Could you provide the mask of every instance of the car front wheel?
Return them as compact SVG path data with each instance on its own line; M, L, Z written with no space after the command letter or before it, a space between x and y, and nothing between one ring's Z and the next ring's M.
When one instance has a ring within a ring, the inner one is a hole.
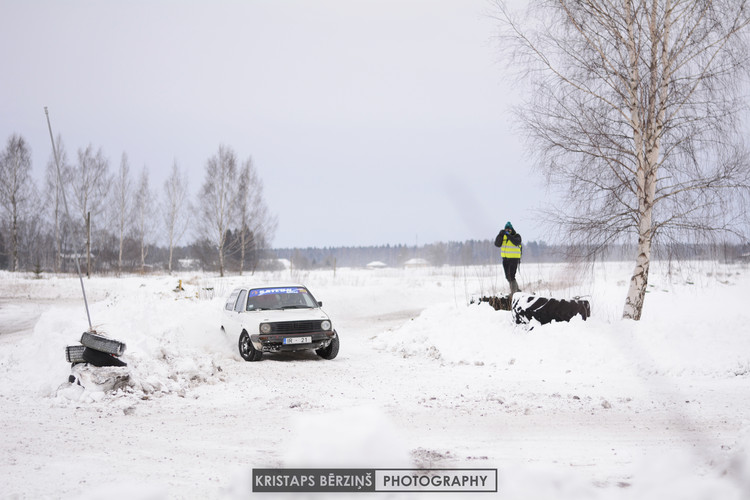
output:
M255 349L253 345L247 332L243 331L239 338L238 346L241 357L246 361L259 361L262 356L262 352Z
M337 355L339 351L339 344L340 346L338 335L335 335L328 346L324 348L318 349L317 348L316 352L319 356L325 359L330 360L334 359Z

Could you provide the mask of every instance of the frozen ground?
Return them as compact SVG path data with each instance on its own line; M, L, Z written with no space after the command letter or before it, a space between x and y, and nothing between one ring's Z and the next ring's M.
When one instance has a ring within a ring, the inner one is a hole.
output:
M697 262L678 269L654 269L644 317L639 323L619 320L631 265L610 264L589 270L559 265L522 265L521 288L562 297L585 294L592 302L593 318L532 328L514 326L509 313L469 302L475 297L504 292L498 267L356 270L263 274L245 278L184 275L86 279L94 328L127 343L125 381L112 389L114 379L84 369L82 379L99 382L85 389L67 384L71 369L64 359L64 346L76 343L87 326L78 278L0 275L0 498L250 498L250 469L266 467L459 467L499 469L499 498L747 499L750 493L750 270L746 267ZM309 355L266 356L260 363L245 363L235 351L236 339L222 337L218 320L224 297L238 283L262 283L276 280L304 282L324 305L341 337L341 354L331 362ZM426 498L425 494L375 494L376 498ZM181 278L185 291L173 291Z

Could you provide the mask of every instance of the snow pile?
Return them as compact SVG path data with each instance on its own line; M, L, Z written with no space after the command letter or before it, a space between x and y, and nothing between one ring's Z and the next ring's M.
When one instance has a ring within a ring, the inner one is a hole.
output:
M697 375L721 378L750 375L750 335L745 334L750 315L745 302L750 293L750 280L744 275L733 285L716 284L713 290L696 293L688 286L678 286L649 295L647 313L640 322L613 320L605 317L596 309L602 302L599 297L592 298L592 317L585 321L577 315L569 322L554 322L542 326L533 320L529 326L515 324L510 311L496 311L486 303L466 305L446 303L432 305L398 328L383 333L377 337L379 348L406 358L417 357L459 364L522 364L554 363L562 369L585 369L615 373L635 370L640 375ZM707 305L707 293L711 293L711 306Z
M431 306L399 328L383 333L377 337L380 348L406 358L417 357L435 360L445 363L501 366L512 365L519 367L536 367L543 362L547 368L554 366L564 370L586 367L616 371L630 368L630 361L623 359L622 352L628 341L615 333L618 328L598 320L585 321L576 316L569 322L538 326L531 331L525 326L514 324L510 311L496 311L487 304L465 306L448 304Z
M386 332L378 336L378 343L381 348L406 358L421 357L455 363L485 363L499 361L507 351L507 340L512 339L513 332L517 330L508 320L509 316L498 314L489 305L473 306L456 306L450 302L430 307L395 330Z
M148 280L130 278L117 281L118 291L110 291L108 298L89 306L96 332L127 344L127 350L121 358L129 366L117 369L78 365L72 368L64 361L65 346L78 344L81 335L88 327L83 305L51 306L42 313L30 337L23 340L16 351L0 356L0 371L5 371L8 383L22 384L43 395L89 402L99 400L107 393L114 395L132 395L143 398L170 393L184 395L186 390L198 385L217 383L224 379L221 363L235 360L234 350L219 329L222 298L200 299L201 291L194 287L188 287L183 291L175 293L172 279ZM66 382L71 374L74 378L73 387Z

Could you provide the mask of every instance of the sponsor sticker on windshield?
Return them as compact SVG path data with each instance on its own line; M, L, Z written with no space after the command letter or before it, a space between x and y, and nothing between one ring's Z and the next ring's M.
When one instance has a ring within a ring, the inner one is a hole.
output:
M287 287L285 288L270 288L258 289L250 290L249 296L258 296L270 294L295 294L302 293L302 289L298 287Z

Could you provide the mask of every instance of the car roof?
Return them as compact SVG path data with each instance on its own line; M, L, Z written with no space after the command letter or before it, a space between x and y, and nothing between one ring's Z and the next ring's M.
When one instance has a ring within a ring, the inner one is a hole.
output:
M278 288L307 288L306 286L296 283L271 283L273 284L255 285L257 286L240 287L243 289L251 289L249 290L255 289Z
M302 288L309 291L305 285L297 284L293 284L283 283L285 284L277 283L270 284L251 286L244 286L238 287L232 290L232 293L238 293L242 290L250 290L269 289L298 288Z
M311 293L306 286L299 284L283 284L275 283L271 284L252 286L244 286L238 287L233 289L230 295L233 294L239 294L241 290L249 290L270 289L297 288L301 288L305 289L309 293Z

